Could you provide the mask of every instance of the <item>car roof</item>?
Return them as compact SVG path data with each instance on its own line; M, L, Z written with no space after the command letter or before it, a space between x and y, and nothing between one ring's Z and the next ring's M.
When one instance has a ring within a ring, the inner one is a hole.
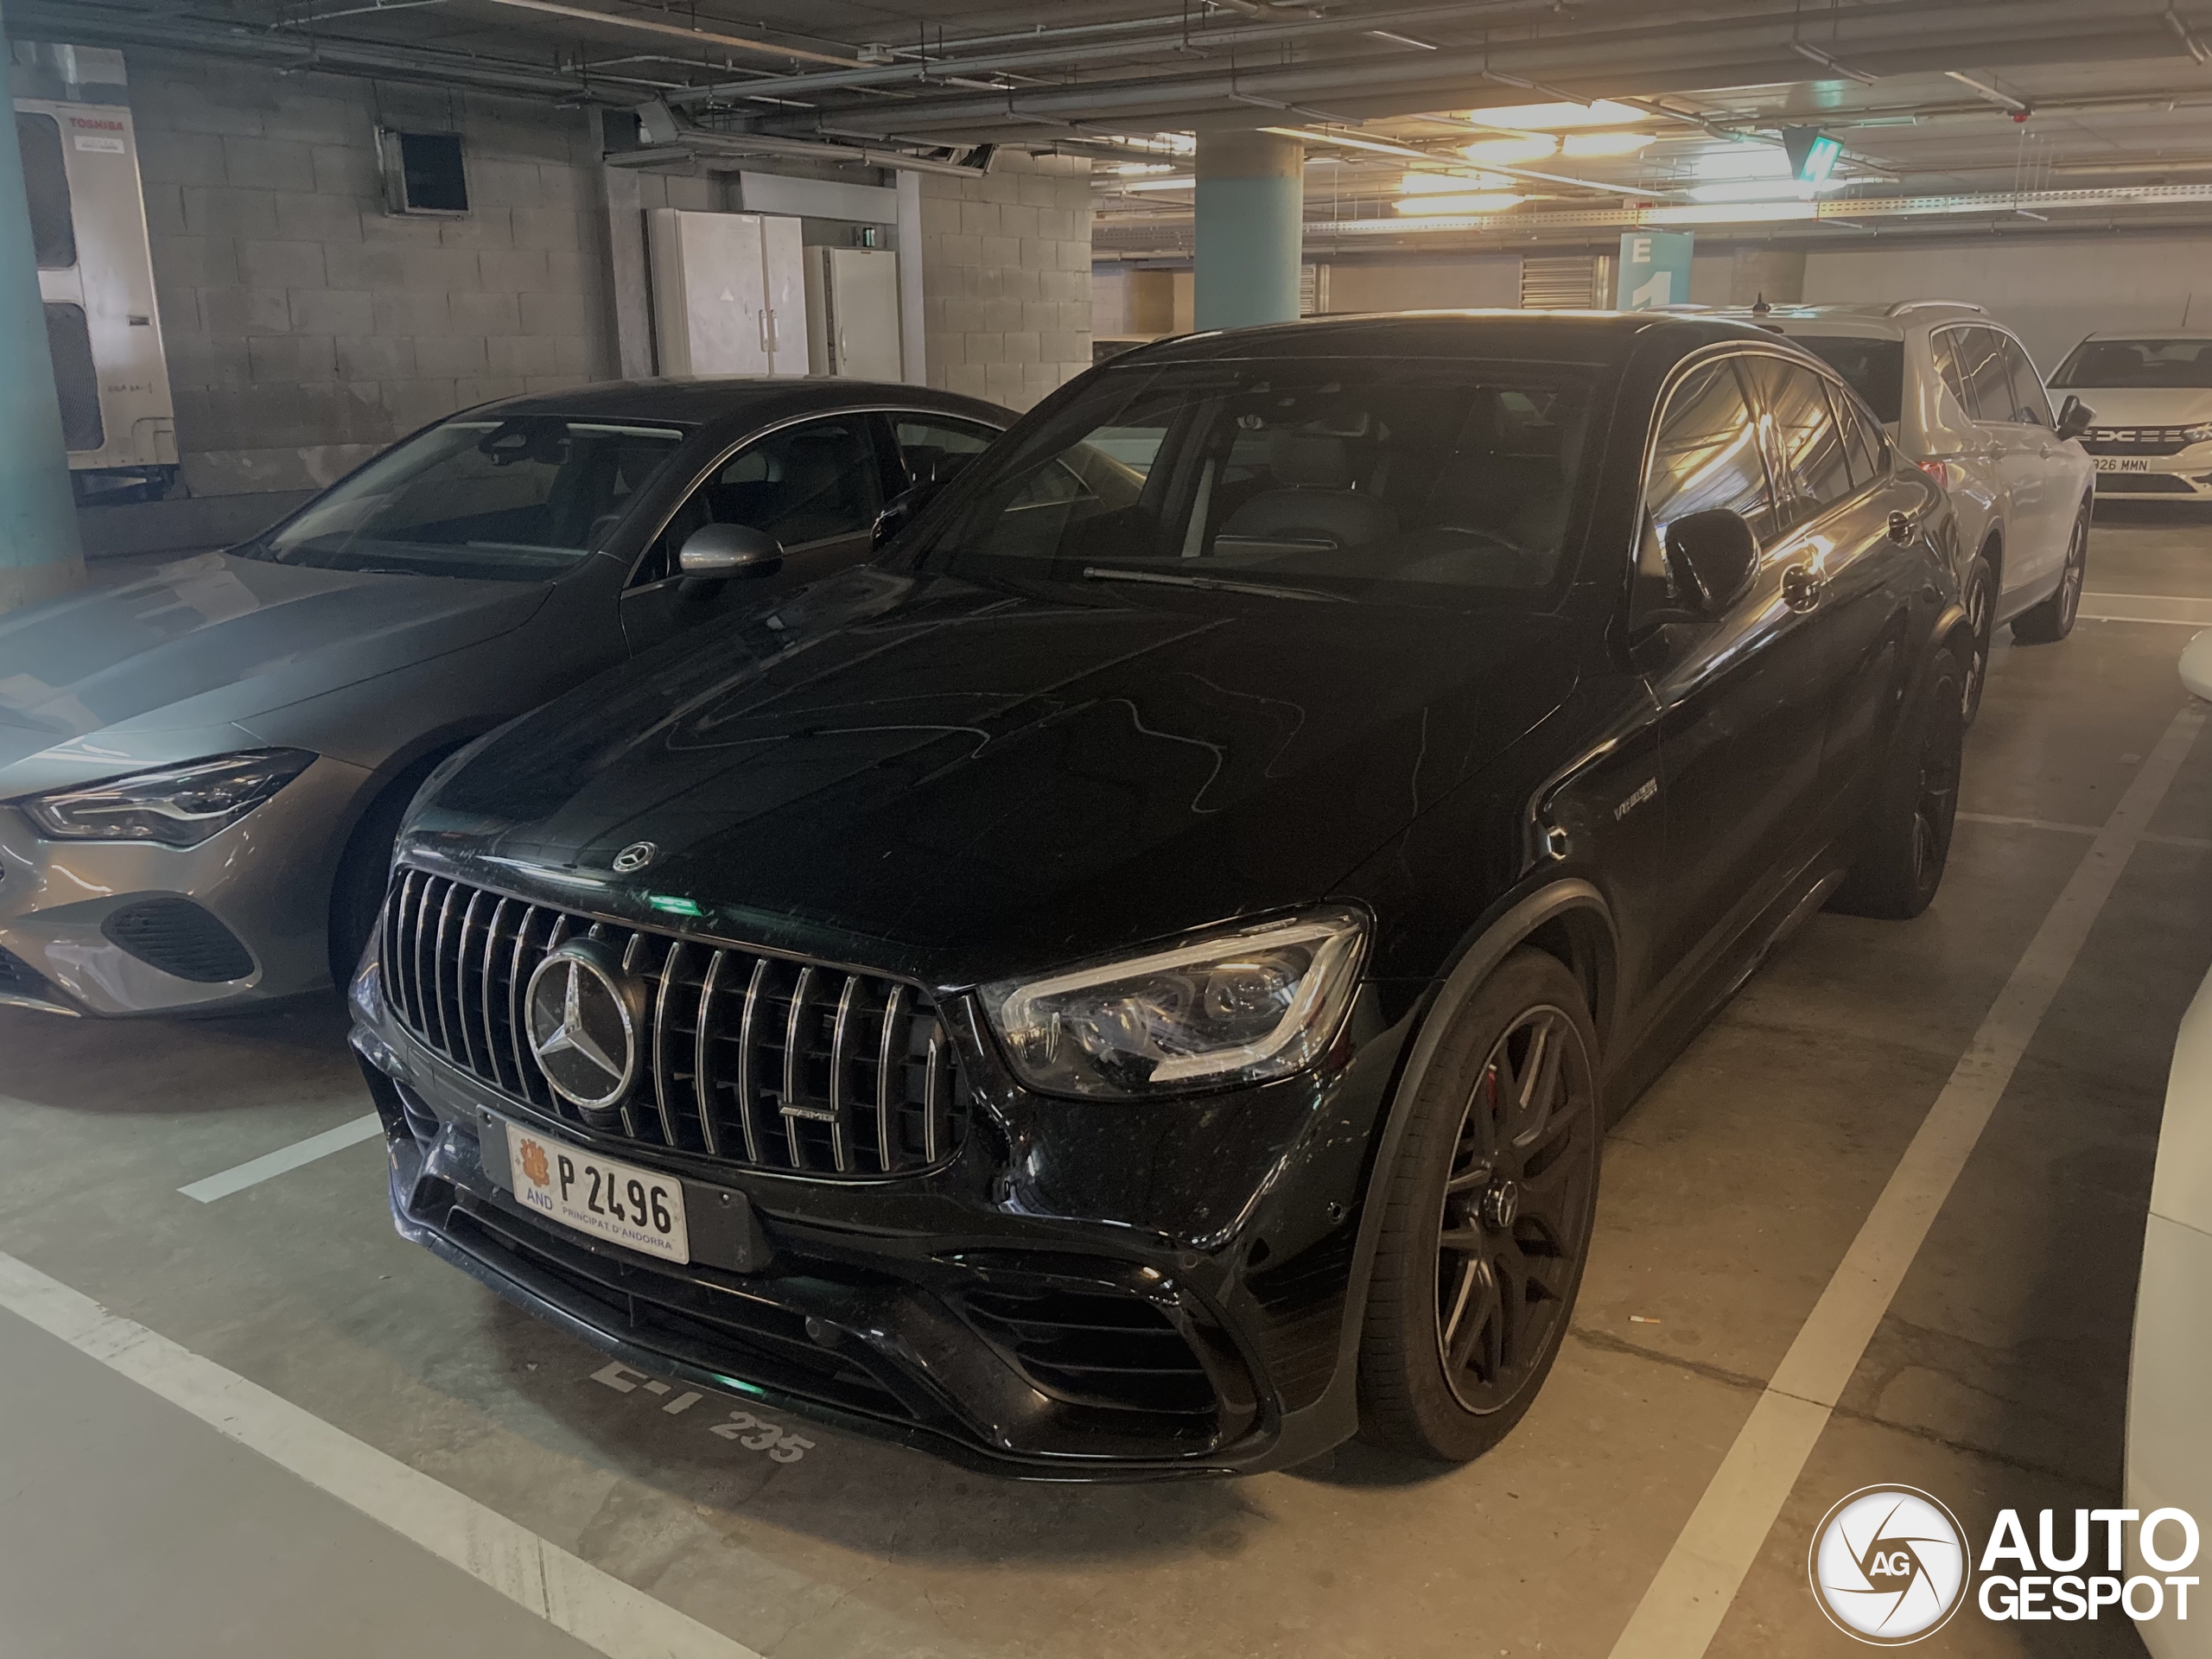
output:
M2164 329L2147 327L2136 329L2094 331L2084 336L2085 341L2201 340L2212 339L2212 331L2185 328Z
M1112 358L1109 366L1260 358L1430 357L1602 363L1614 361L1633 340L1656 334L1681 334L1684 349L1716 340L1739 337L1773 344L1774 334L1708 314L1651 310L1629 312L1470 309L1332 315L1287 322L1172 337Z
M1890 302L1770 305L1762 311L1748 307L1720 308L1707 314L1777 327L1786 325L1796 332L1901 340L1911 326L1961 320L1997 323L1984 307L1974 302L1938 299L1920 299Z
M1013 421L1014 411L981 399L913 385L822 377L761 377L692 378L644 378L598 383L501 399L461 412L474 416L556 416L574 418L705 426L773 420L823 410L882 404L905 408L934 409L988 420L1002 427Z

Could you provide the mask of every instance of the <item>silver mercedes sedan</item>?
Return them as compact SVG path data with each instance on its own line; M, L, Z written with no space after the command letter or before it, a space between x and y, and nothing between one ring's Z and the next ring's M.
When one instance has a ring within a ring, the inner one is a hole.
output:
M392 837L408 801L438 762L475 737L660 641L868 556L875 518L892 499L958 466L1014 419L999 406L923 388L844 380L627 382L505 401L461 413L404 440L251 543L168 564L137 580L0 616L0 1003L82 1016L200 1011L282 998L343 982L372 930Z

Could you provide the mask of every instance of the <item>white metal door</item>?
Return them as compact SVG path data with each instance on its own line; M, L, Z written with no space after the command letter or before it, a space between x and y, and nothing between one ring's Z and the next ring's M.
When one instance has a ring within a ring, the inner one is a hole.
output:
M823 247L811 250L807 265L809 332L815 373L896 382L903 373L897 255L890 251Z
M759 216L655 208L649 218L657 359L661 373L678 377L764 374L771 370L761 221Z
M761 220L768 361L768 373L782 376L803 376L809 372L809 346L806 320L806 289L800 219L789 216L763 215Z

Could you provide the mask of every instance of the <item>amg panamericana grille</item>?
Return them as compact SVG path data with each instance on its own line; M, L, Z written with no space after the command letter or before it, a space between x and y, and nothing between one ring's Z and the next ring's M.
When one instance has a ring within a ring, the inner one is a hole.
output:
M877 1177L919 1172L950 1160L965 1133L969 1104L941 1013L925 991L899 982L592 919L405 867L394 872L379 942L386 996L394 1013L418 1039L475 1077L543 1111L645 1149L672 1148L754 1167L828 1176ZM536 967L564 941L582 936L605 942L645 988L638 1081L625 1100L589 1114L555 1093L537 1064L525 1030L524 995Z

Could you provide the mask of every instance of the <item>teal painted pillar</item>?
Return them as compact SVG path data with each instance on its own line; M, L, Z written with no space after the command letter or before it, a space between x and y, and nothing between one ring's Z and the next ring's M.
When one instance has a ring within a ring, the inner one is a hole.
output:
M1302 238L1303 146L1297 138L1260 131L1200 132L1196 154L1196 228L1195 325L1203 330L1289 321L1298 318Z
M14 121L0 124L5 139L0 142L0 612L81 586L84 571L16 128ZM13 61L0 16L0 63Z

